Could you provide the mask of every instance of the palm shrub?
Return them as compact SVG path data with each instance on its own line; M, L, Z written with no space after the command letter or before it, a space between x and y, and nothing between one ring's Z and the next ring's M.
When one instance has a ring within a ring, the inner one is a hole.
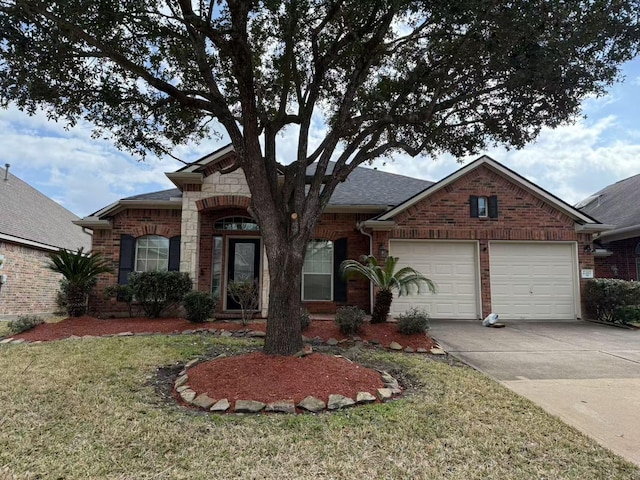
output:
M346 260L341 264L340 269L344 278L349 278L353 276L359 276L369 280L377 289L371 320L371 324L385 322L389 313L393 297L393 292L397 291L399 296L411 294L417 289L417 293L422 293L425 289L433 293L437 292L435 282L427 278L411 267L404 267L396 271L396 266L399 258L390 256L386 258L384 265L379 265L377 259L372 255L362 256L360 262L353 260Z
M63 249L49 254L49 262L46 266L51 270L62 275L66 281L66 305L68 316L80 316L86 314L88 297L97 280L99 274L112 272L111 263L99 253L85 253L82 247L75 252Z

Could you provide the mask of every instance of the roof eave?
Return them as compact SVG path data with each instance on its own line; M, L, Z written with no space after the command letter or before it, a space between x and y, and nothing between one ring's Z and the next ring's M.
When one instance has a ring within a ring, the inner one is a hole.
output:
M392 220L368 220L361 222L361 226L369 229L373 231L388 231L392 230L396 223Z
M640 225L634 225L606 231L594 238L601 242L606 243L636 237L640 237Z
M58 251L63 247L58 247L27 239L6 234L0 233L0 240L3 240L11 242L44 250L53 251Z
M108 230L112 229L112 223L108 220L103 220L98 217L94 216L90 216L71 222L76 225L94 230Z
M616 227L613 225L596 223L596 224L591 223L589 224L585 224L575 223L575 231L579 233L598 233L608 231L613 229Z
M185 184L201 185L203 182L203 174L198 172L191 172L179 171L178 172L174 172L164 173L182 192Z

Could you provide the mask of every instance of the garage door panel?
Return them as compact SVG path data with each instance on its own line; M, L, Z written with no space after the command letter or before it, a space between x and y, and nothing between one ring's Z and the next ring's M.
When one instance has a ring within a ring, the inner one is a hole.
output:
M492 301L492 310L506 320L529 319L572 319L576 317L575 306L575 277L577 269L573 252L575 244L544 242L526 244L490 242L490 266Z
M424 308L433 318L452 319L478 319L477 304L477 278L476 243L439 242L419 240L415 241L404 241L390 240L390 254L399 257L398 267L411 266L436 283L438 289L436 294L427 293L418 295L395 297L392 306L392 314L396 315L403 312L412 307Z

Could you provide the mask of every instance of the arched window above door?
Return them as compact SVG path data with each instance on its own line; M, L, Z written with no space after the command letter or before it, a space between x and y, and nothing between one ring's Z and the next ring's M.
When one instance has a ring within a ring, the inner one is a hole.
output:
M227 217L216 220L214 224L214 230L239 231L258 231L259 227L255 220L249 217L232 216L234 217Z

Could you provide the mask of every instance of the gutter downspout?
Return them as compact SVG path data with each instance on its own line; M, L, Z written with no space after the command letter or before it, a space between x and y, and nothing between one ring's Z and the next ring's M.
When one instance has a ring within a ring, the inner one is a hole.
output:
M356 226L359 232L369 238L369 255L374 255L372 250L373 246L373 238L372 234L370 234L364 231L364 226L362 222L359 222ZM373 293L373 289L370 281L369 283L370 303L370 310L372 313L373 309L374 300Z

